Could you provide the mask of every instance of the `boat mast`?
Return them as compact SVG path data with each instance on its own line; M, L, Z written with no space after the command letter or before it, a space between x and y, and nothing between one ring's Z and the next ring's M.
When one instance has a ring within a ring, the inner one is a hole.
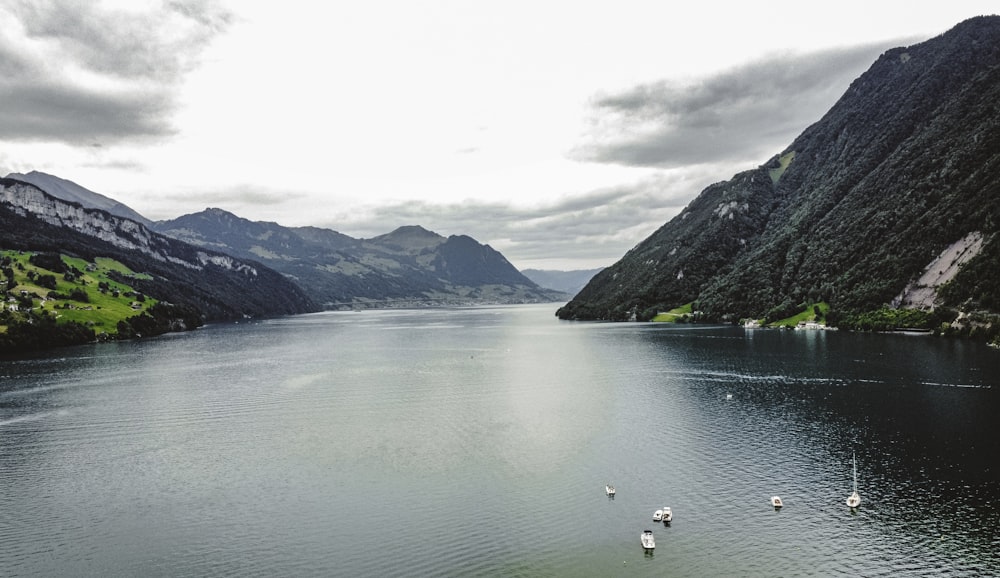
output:
M857 494L857 483L856 462L856 458L854 452L852 452L853 477L853 491Z

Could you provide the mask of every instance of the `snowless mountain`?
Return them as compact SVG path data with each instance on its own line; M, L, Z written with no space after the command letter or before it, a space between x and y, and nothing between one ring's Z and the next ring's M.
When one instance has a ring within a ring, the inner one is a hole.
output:
M11 174L9 180L30 184L54 197L85 208L99 210L204 250L227 254L242 261L255 262L280 273L326 309L391 306L497 304L566 301L568 294L540 287L521 273L499 252L465 235L442 236L418 226L405 226L372 239L357 239L332 230L313 227L288 228L272 222L253 222L216 207L167 221L153 222L121 203L87 189L71 181L36 171L25 174Z
M143 275L128 280L134 288L160 300L191 307L206 320L240 319L317 311L318 307L300 288L283 276L255 261L244 260L210 249L196 247L155 232L139 222L52 196L31 183L3 177L0 181L0 248L78 257L93 263L97 258L112 258Z
M31 171L25 174L17 173L8 174L7 178L29 183L55 197L68 201L79 203L84 207L100 209L112 214L139 222L149 227L152 222L127 206L113 199L87 189L71 181L38 171Z
M922 43L886 51L820 120L762 166L709 186L679 214L598 275L557 313L563 319L644 320L682 306L689 307L696 317L710 321L776 320L829 307L826 322L842 327L864 329L922 326L927 329L996 335L1000 326L1000 129L1000 16L983 16L964 21L942 35Z
M400 227L389 233L369 239L356 239L338 232L311 227L291 228L274 223L250 221L218 208L211 209L154 224L157 231L195 245L208 247L247 259L256 259L289 277L326 308L409 306L424 304L466 305L471 304L552 302L565 300L566 294L540 287L522 274L499 252L464 235L442 236L415 225Z

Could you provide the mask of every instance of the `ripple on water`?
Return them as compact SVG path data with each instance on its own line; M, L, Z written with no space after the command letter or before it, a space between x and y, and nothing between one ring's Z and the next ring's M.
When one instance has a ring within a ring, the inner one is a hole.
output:
M14 575L226 575L463 576L996 575L999 490L995 470L996 363L962 348L962 364L949 363L956 351L937 340L908 340L906 353L887 337L758 332L750 338L737 328L667 328L643 324L566 324L542 309L327 314L210 328L168 340L88 351L86 358L5 367L0 403L0 567ZM851 486L851 452L856 452L863 505L853 513L843 504ZM638 544L643 528L654 530L658 549L646 556ZM651 522L652 512L667 505L675 512L671 526ZM767 499L780 494L787 505L776 512ZM614 500L604 495L606 481L619 489ZM907 354L930 361L906 365Z

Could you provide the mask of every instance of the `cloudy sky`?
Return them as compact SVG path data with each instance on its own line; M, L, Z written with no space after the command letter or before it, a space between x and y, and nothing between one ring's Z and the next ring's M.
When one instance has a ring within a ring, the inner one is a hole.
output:
M115 199L157 221L217 206L249 219L326 227L357 237L370 237L415 223L443 235L466 234L501 251L517 268L582 269L609 265L670 218L706 186L767 161L822 115L885 49L927 40L971 16L1000 12L993 1L954 0L929 4L898 0L813 3L763 2L373 0L368 2L165 0L5 0L0 6L0 174L36 170L53 174Z

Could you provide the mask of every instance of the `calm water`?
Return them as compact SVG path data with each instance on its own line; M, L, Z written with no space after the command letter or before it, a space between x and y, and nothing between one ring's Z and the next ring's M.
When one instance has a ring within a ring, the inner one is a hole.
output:
M328 313L213 327L154 340L77 348L26 361L0 361L0 575L11 576L973 576L1000 574L1000 352L977 344L917 336L560 322L551 305L457 310ZM851 452L856 450L862 507L852 514L843 503L851 488ZM638 535L648 527L657 537L655 554L643 554ZM652 513L664 505L675 511L671 527L651 522ZM619 489L616 499L607 499L603 487L609 480ZM778 493L786 507L776 512L767 500Z

